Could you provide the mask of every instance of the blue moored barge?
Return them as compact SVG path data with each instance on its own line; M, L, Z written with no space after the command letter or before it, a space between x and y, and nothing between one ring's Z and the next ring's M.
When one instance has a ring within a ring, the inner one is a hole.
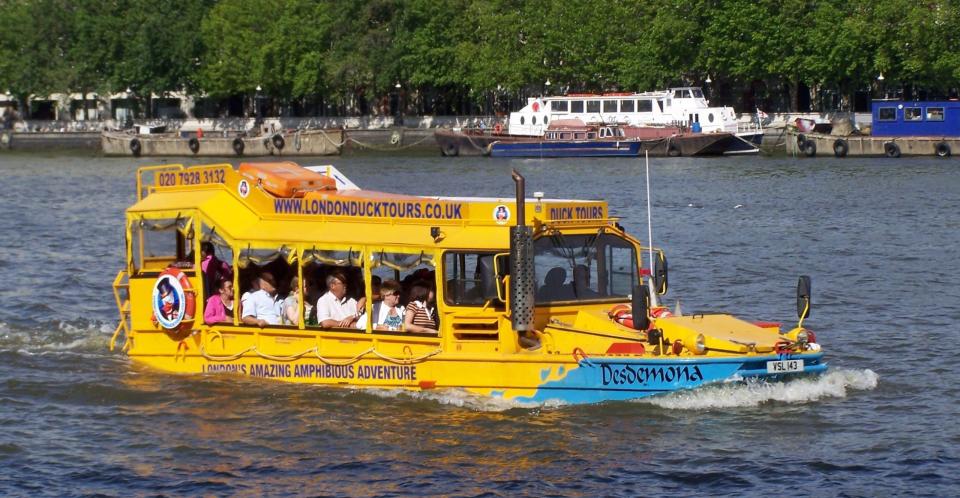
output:
M816 133L803 133L797 130L791 130L792 139L787 139L787 152L811 157L832 152L835 157L843 157L847 155L864 156L883 156L895 158L905 155L917 156L934 155L944 158L952 156L953 151L960 151L960 101L955 100L941 101L921 101L880 100L872 102L872 129L870 135L839 136Z

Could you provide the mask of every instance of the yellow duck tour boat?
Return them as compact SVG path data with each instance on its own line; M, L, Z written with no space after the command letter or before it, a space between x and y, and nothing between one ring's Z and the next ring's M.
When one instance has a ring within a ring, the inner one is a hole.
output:
M421 197L362 190L331 165L305 168L288 162L185 166L169 165L144 167L137 172L137 201L126 212L126 266L112 283L121 320L110 342L136 361L164 371L195 374L225 374L346 387L413 390L456 389L519 403L586 403L637 398L722 382L758 377L783 378L827 370L813 332L802 327L810 305L810 279L801 276L797 295L799 324L786 331L778 323L749 322L727 314L675 314L659 303L668 285L664 251L643 245L610 216L606 201L525 198L524 178L514 171L516 198Z

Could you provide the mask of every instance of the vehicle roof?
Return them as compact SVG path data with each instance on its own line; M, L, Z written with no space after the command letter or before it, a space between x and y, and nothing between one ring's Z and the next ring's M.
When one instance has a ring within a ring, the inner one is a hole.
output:
M516 223L516 199L494 197L414 196L365 190L324 190L307 192L301 197L278 197L252 182L228 164L187 167L176 165L153 171L155 182L147 187L147 194L126 211L129 222L141 218L175 218L196 210L225 238L246 241L331 244L377 244L412 247L487 248L503 248L509 246L509 227ZM526 224L545 223L577 227L601 226L611 223L606 201L562 199L526 199ZM439 229L441 237L434 237L434 228Z

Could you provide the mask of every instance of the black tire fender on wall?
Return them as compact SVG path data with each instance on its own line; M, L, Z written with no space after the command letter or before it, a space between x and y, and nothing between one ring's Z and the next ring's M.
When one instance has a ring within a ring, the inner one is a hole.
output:
M849 151L849 147L847 142L843 139L838 139L833 143L833 148L835 157L840 158L845 157Z
M950 146L945 142L940 142L935 145L935 152L938 157L945 158L950 157L952 153Z
M884 152L887 158L899 158L901 155L901 151L899 145L893 142L888 142L884 144Z

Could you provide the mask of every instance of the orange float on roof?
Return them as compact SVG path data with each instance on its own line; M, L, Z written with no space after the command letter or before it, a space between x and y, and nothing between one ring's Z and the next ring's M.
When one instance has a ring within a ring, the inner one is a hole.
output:
M269 193L282 197L302 197L305 192L320 190L336 190L336 181L332 178L304 168L293 162L285 161L286 162L241 163L239 167L239 173L250 180L259 184Z

